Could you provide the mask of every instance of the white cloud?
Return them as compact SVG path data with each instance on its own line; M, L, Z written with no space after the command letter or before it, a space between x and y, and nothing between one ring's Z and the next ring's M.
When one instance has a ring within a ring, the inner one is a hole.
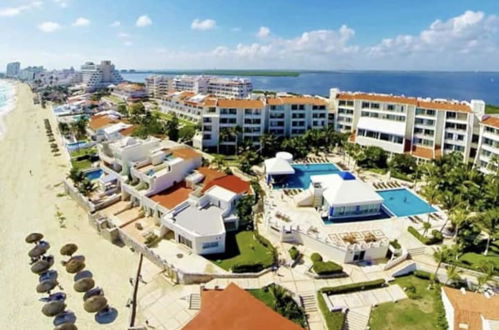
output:
M124 44L126 46L132 46L133 44L133 42L131 41L125 41Z
M216 27L216 21L212 19L206 19L204 20L196 19L192 22L191 27L192 28L190 29L203 31L210 30Z
M241 28L239 27L234 27L230 30L233 32L240 32L241 30Z
M121 26L121 22L117 20L115 21L114 22L110 24L110 26L116 28L116 27L120 27Z
M84 27L90 25L90 20L86 18L82 17L79 17L74 21L72 25L76 27Z
M144 27L148 26L152 24L152 20L146 15L142 15L137 19L136 24L137 27Z
M44 32L49 33L54 32L60 29L61 27L60 23L49 21L45 22L44 22L38 25L38 29Z
M68 5L68 0L52 0L53 2L57 4L63 8L66 8Z
M129 34L124 32L121 32L117 34L118 38L120 38L125 39L130 37L130 35Z
M262 38L267 38L270 34L270 29L268 27L262 26L259 29L258 34L257 32L257 37Z
M43 3L42 1L33 1L25 5L21 5L16 7L8 7L0 9L0 16L7 17L11 17L16 16L28 10L41 7Z

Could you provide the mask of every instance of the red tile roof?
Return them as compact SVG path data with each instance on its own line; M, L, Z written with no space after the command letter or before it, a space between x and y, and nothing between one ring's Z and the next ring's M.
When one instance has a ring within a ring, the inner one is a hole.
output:
M482 124L489 126L496 127L494 128L499 128L499 117L493 117L492 116L485 118L482 122Z
M161 192L150 197L153 201L157 202L164 207L168 209L173 209L178 205L185 201L189 198L189 194L193 192L192 188L187 188L185 182L181 182Z
M186 160L189 159L197 158L198 157L202 157L201 154L200 154L194 150L189 148L177 148L179 149L175 149L171 150L173 155L176 157L178 157Z
M359 93L339 93L337 98L341 100L360 100L381 102L413 105L418 107L444 111L446 110L462 112L472 112L470 106L466 104L447 101L429 101L419 100L413 97L396 96L388 95L377 94Z
M95 131L96 130L102 128L111 124L117 123L120 121L118 120L106 115L95 115L90 118L89 125L90 128Z
M443 287L444 292L454 309L454 329L461 329L460 324L467 325L467 330L480 330L483 328L482 323L482 317L488 320L492 320L499 321L499 296L493 296L488 298L481 294L473 292L467 292L464 294L459 290L447 287Z
M277 313L246 291L232 283L224 290L206 290L201 293L201 311L182 329L187 330L250 330L295 330L302 329L301 327Z
M229 108L243 108L260 109L264 107L264 103L263 102L259 100L243 99L218 99L218 107Z
M227 174L223 172L217 171L219 170L212 169L208 167L201 167L197 169L198 172L204 175L204 184L206 184L216 179L223 177L225 177Z
M299 96L281 96L283 97L268 98L266 102L270 105L296 104L311 105L321 105L325 106L328 104L327 101L317 97Z
M203 188L203 192L209 189L214 186L218 186L224 188L233 192L237 194L244 194L249 192L250 188L250 183L241 179L234 175L227 175L222 177L211 180L210 182L206 182Z

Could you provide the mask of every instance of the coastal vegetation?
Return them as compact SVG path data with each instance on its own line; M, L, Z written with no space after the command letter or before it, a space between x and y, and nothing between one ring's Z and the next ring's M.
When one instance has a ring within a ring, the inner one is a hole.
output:
M499 114L499 107L498 105L486 104L485 111L486 114Z
M381 304L372 309L369 324L370 329L414 329L418 330L435 329L447 329L447 324L445 316L445 312L441 298L440 289L440 285L436 284L431 284L429 280L412 275L396 278L392 284L399 284L404 290L409 297L394 303L390 302Z
M305 328L307 324L306 315L303 309L295 301L288 290L276 284L270 284L270 285L262 288L249 290L252 295L264 303L278 313L290 320Z

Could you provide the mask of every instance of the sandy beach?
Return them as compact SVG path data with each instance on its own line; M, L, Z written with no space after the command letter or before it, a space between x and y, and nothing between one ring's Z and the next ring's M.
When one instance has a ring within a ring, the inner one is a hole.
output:
M50 119L55 131L56 123L49 110L33 104L31 90L25 85L18 84L17 107L4 118L7 131L0 139L0 284L3 293L0 299L0 324L2 329L53 329L52 319L41 314L43 303L38 300L44 295L36 293L35 287L38 283L38 276L30 272L28 252L32 247L24 242L25 236L31 232L42 232L51 245L50 253L54 255L56 261L53 268L59 272L59 281L68 297L66 301L68 310L75 312L77 319L76 324L79 329L126 329L129 315L129 311L125 306L131 294L129 279L135 273L139 257L128 249L115 246L101 238L88 223L86 214L69 196L61 196L64 192L61 182L68 171L68 166L63 156L56 157L51 153L43 122L46 118ZM111 306L116 308L119 313L118 317L112 324L98 324L94 319L94 315L83 311L83 295L73 290L73 276L65 271L59 262L64 259L59 255L60 246L69 242L76 243L79 247L78 254L85 255L87 268L91 271L97 285L103 288ZM58 209L66 218L63 229L55 215Z

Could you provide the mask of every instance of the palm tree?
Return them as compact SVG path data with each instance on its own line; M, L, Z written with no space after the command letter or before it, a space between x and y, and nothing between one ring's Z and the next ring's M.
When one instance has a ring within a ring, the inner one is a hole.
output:
M226 162L223 156L221 155L215 155L211 163L216 166L217 169L222 169L226 167Z
M439 192L435 184L427 184L423 189L423 194L426 198L431 207L436 204L437 201L439 196ZM427 215L427 220L429 223L430 218L429 217L430 212Z
M424 222L423 225L424 233L423 231L423 236L427 236L426 235L429 229L431 229L431 224L428 222Z
M442 232L444 228L445 228L448 222L450 214L452 213L455 208L461 204L462 204L462 201L460 195L454 194L447 191L437 196L441 204L445 210L447 210L448 215L446 218L445 222L442 227L441 226L440 232Z
M483 274L477 277L478 282L478 286L477 291L484 286L493 278L494 270L494 264L490 261L483 261L477 266L477 270Z
M282 307L284 306L286 298L289 294L286 289L281 286L277 285L273 285L269 286L269 292L273 298L273 309L277 311L278 310Z
M469 212L467 208L459 207L460 208L453 209L450 214L451 222L453 224L455 233L454 234L454 240L457 237L460 227L467 221L469 216Z
M460 280L461 280L460 273L461 275L462 271L458 269L456 265L452 265L448 267L447 266L446 272L447 270L447 279L445 283L446 285L449 283L451 284Z
M81 181L82 183L84 179L85 181L85 176L83 172L75 168L71 168L70 172L67 177L72 180L75 186L76 186L80 185Z
M237 154L238 153L238 149L239 137L243 132L243 130L241 126L238 125L232 128L231 129L231 133L234 138L235 136L235 154Z
M273 134L269 133L264 133L259 139L261 147L260 148L260 153L267 156L273 154L277 150L279 146L279 142L277 136Z
M78 187L79 192L83 194L85 196L89 196L90 194L91 193L96 190L96 187L93 182L85 178L80 184Z
M493 242L497 233L497 228L499 220L499 207L496 207L483 212L479 218L479 223L478 223L480 227L487 235L486 247L483 255L487 255L491 241Z
M220 146L221 142L224 142L230 136L229 129L227 128L221 128L219 132L219 141L217 147L217 152L219 155L220 151Z
M434 258L437 263L437 266L434 275L434 279L436 280L438 279L437 276L438 271L443 261L444 262L447 258L449 253L449 249L445 246L444 246L439 249L435 250L434 255L433 253Z

